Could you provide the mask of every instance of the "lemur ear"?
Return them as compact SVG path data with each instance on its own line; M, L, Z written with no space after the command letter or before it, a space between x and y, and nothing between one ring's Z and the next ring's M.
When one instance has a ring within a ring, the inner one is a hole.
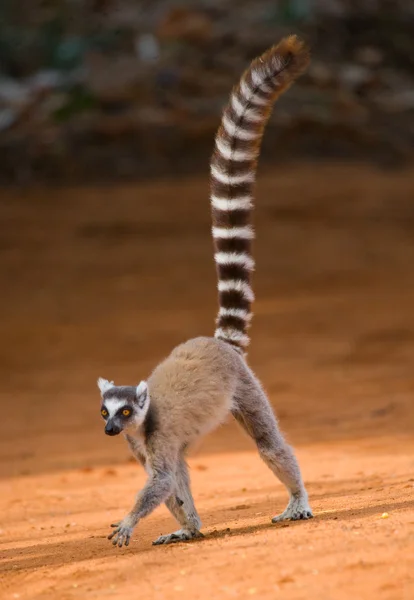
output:
M114 382L109 382L109 381L105 379L100 377L97 381L97 384L99 388L102 395L107 391L113 387L114 387Z
M145 404L147 400L148 392L148 387L146 381L141 381L137 387L136 388L136 400L140 409L144 408Z

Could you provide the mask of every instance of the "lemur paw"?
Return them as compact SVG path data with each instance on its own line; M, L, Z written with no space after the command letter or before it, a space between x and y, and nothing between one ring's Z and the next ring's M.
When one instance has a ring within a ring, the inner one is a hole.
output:
M129 515L121 521L110 526L116 529L108 536L108 540L112 540L112 545L118 545L118 547L122 547L123 545L128 546L130 541L131 536L134 528L137 522L137 520L133 515Z
M153 545L158 545L175 543L183 541L187 541L196 538L204 537L200 531L191 531L189 530L182 529L170 534L161 536L154 541L153 540Z
M306 520L314 517L311 509L309 506L307 499L302 496L293 496L284 512L272 518L273 523L279 522L285 520Z

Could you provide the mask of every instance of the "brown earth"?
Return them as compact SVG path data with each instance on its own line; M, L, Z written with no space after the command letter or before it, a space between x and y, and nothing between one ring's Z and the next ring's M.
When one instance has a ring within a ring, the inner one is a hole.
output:
M356 166L295 166L261 174L258 189L255 291L257 295L250 361L269 393L288 438L297 450L316 518L307 522L272 525L269 518L285 508L286 492L259 459L250 441L231 422L206 439L190 460L196 501L204 522L205 539L192 543L153 548L151 540L175 527L164 506L139 525L129 549L114 549L106 537L110 523L125 515L145 477L141 469L130 461L123 440L104 437L95 379L100 375L125 383L137 382L176 344L192 336L211 333L216 301L209 224L207 181L169 182L109 189L36 190L3 193L0 206L1 340L0 350L2 425L0 441L0 544L0 598L74 599L79 598L278 598L300 600L414 599L414 246L413 171L383 173Z

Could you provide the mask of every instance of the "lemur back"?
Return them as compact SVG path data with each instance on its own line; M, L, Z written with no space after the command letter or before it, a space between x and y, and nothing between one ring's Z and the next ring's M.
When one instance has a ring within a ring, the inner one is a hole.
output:
M151 401L156 412L158 421L157 426L166 438L165 444L175 448L181 445L189 445L194 440L218 426L227 417L233 406L233 399L236 393L243 360L228 344L213 338L199 337L188 341L176 347L168 357L156 367L148 380L148 387L151 391Z
M109 539L120 546L128 545L132 532L138 521L164 502L181 527L177 532L159 537L154 543L163 544L200 537L201 522L192 497L185 453L191 443L220 424L230 412L255 442L261 457L289 491L290 497L287 509L272 520L312 518L312 514L298 463L291 448L286 444L266 395L244 357L249 338L247 333L253 298L250 276L254 266L251 245L254 236L251 221L253 202L253 188L261 139L273 103L305 68L309 60L308 51L294 35L285 39L252 62L233 91L218 131L211 163L211 202L216 265L218 277L219 309L214 337L201 337L190 340L174 349L169 356L155 368L149 379L136 386L117 386L107 380L98 379L102 400L101 412L106 422L105 433L113 435L123 432L134 455L144 466L148 474L148 480L129 514L117 524Z

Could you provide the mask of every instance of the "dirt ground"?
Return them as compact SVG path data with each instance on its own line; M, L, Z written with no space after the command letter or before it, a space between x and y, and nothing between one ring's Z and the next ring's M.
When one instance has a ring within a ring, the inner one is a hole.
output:
M285 508L287 493L259 459L249 439L231 421L206 439L190 458L194 493L206 536L201 541L165 547L150 545L152 540L176 526L163 506L137 526L130 548L115 549L106 538L110 523L124 516L145 479L142 469L130 460L124 441L104 436L95 381L101 375L121 383L137 382L181 340L212 332L216 306L215 275L209 234L208 179L108 188L3 192L0 203L1 339L0 353L2 426L0 441L0 598L72 599L141 597L146 599L281 598L288 600L411 600L414 596L414 171L384 173L356 166L298 165L261 171L257 192L256 301L249 360L268 392L286 435L297 451L316 516L312 521L271 525L270 518Z

